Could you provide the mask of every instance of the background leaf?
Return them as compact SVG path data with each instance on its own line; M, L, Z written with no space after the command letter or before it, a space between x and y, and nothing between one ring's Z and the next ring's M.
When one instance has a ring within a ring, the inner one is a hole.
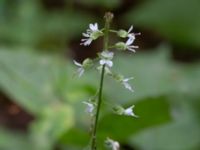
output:
M150 29L158 33L171 41L181 45L185 45L189 46L200 47L199 35L200 31L199 27L200 25L200 20L195 18L200 18L200 12L199 8L200 2L197 0L186 1L178 0L167 0L169 1L161 0L151 0L143 3L136 9L133 9L125 15L126 20L130 23L134 22L134 24L141 27L146 29Z

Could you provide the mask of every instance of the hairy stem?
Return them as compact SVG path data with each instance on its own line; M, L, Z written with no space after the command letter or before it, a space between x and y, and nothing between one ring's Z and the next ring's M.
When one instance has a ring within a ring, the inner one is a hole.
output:
M95 115L94 126L92 131L92 135L91 150L97 150L96 137L98 121L100 112L101 105L102 99L102 95L103 85L105 69L105 64L104 64L101 71L101 75L100 82L98 98L96 114ZM113 15L113 14L109 12L107 13L106 13L104 17L105 17L105 25L104 30L105 28L104 41L104 50L108 50L109 38L109 34L110 22L112 21Z

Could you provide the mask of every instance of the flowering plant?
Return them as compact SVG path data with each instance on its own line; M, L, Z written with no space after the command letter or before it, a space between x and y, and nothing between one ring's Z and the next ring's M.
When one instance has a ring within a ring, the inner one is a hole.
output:
M91 100L82 102L86 105L86 112L88 112L94 120L92 123L91 147L91 150L96 150L97 148L97 141L96 137L98 121L99 117L102 100L102 95L104 76L105 74L110 76L114 79L120 83L128 90L132 92L134 92L133 88L132 87L128 82L130 80L134 78L132 77L126 78L122 75L118 74L112 72L113 63L112 58L113 60L114 54L113 49L123 51L127 50L132 52L136 52L135 49L139 47L134 45L133 45L136 35L138 35L141 33L132 33L131 31L133 30L133 26L130 27L128 31L120 29L119 31L110 29L110 24L113 18L113 14L109 12L105 14L105 26L103 29L99 29L98 25L97 23L91 24L89 24L89 29L86 30L86 33L83 33L84 39L81 40L81 45L88 46L93 42L91 41L97 40L99 37L104 36L104 48L101 53L98 54L98 58L94 60L88 58L84 60L82 64L74 60L74 64L78 67L77 71L77 75L80 77L83 75L85 70L95 65L95 60L98 60L98 66L96 67L101 73L100 83L99 88L97 92L98 99L96 100ZM125 109L121 106L117 106L113 108L114 112L119 115L123 115L130 116L137 118L138 117L133 111L134 105L133 105ZM109 33L111 32L115 32L118 37L123 38L127 38L126 42L117 42L117 43L113 45L109 45ZM113 140L109 138L105 141L105 145L109 148L113 150L119 150L120 146L118 142Z

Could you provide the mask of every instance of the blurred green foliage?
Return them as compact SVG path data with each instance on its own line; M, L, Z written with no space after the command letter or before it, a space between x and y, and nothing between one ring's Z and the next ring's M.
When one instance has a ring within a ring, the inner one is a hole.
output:
M200 5L200 1L198 0L189 0L191 1L183 0L147 0L147 1L138 6L137 8L129 11L125 16L127 22L132 23L134 20L134 24L138 26L142 27L146 29L150 29L155 31L170 41L183 46L200 47L200 20L196 18L200 18L200 11L199 7Z
M200 85L195 83L200 83L200 75L199 64L195 64L187 66L170 62L166 54L167 47L163 46L154 53L149 54L143 53L135 55L134 59L130 56L125 55L115 59L119 65L116 69L121 69L127 74L135 74L136 80L135 79L136 92L132 95L127 92L113 81L106 79L111 84L105 85L105 92L104 99L111 105L117 101L124 105L135 103L136 107L135 112L140 115L140 119L126 118L119 116L113 115L110 110L106 109L101 118L99 129L99 136L102 142L107 135L121 141L123 143L133 144L142 147L147 145L149 141L148 135L156 138L158 135L161 145L153 144L154 138L150 144L153 149L159 149L163 147L163 142L169 142L169 146L164 149L182 149L182 142L186 143L189 148L198 147L199 141L199 136L198 131L200 131L199 120L199 96ZM36 142L40 147L35 149L52 149L54 144L60 141L61 145L70 145L76 147L80 147L87 144L86 138L88 139L87 131L89 127L89 121L84 111L84 106L82 106L81 101L87 98L96 88L95 82L98 74L90 72L81 79L72 80L72 73L75 69L70 63L66 63L57 56L45 55L45 57L38 53L31 51L17 51L1 50L0 54L1 58L0 84L2 90L12 97L19 104L28 111L37 116L30 129L30 138L32 142ZM180 137L178 143L170 138L166 137L170 132ZM151 71L148 75L148 83L145 82L146 71ZM132 64L134 69L130 69L125 65ZM194 130L188 136L189 129ZM148 70L147 66L155 70ZM20 65L20 61L25 62ZM121 98L126 96L126 100ZM150 67L155 65L159 67ZM112 87L116 87L114 90ZM148 91L146 88L150 88ZM150 148L149 144L147 147Z
M81 32L84 32L90 22L99 22L102 17L90 12L90 9L95 9L99 8L102 12L107 9L114 11L122 6L124 1L116 0L99 0L71 1L63 0L59 8L53 10L50 6L55 4L47 1L33 0L0 0L0 90L4 93L15 103L34 117L26 132L12 130L0 124L0 149L5 150L53 150L55 147L61 150L79 150L87 147L89 140L90 117L84 112L84 106L81 101L86 100L96 92L98 83L99 74L94 71L86 72L83 78L77 79L72 77L76 69L71 60L62 56L60 51L70 49L70 42L81 38ZM145 29L156 32L168 41L168 45L162 44L149 50L142 52L138 51L134 56L125 53L114 58L114 71L119 72L123 72L125 76L132 76L135 78L131 82L134 86L135 94L131 94L108 77L106 77L103 99L105 103L103 105L103 112L101 115L98 134L100 149L104 149L102 144L105 138L109 137L119 141L123 145L128 145L138 150L196 150L200 149L200 78L200 62L184 64L171 60L171 45L188 46L192 48L200 48L199 42L200 24L199 0L184 1L182 0L148 0L139 2L135 7L130 9L126 12L117 16L117 21L126 26L134 23L139 29ZM124 105L122 106L136 105L135 112L140 118L136 119L114 115L111 107L117 103ZM54 53L49 51L54 50ZM40 52L45 49L46 51Z

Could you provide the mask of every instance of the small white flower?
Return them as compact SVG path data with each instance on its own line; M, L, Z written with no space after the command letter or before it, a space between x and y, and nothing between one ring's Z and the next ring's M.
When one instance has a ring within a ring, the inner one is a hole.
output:
M100 65L104 65L104 64L109 67L112 67L113 65L112 59L114 54L113 52L110 52L106 50L107 51L104 51L100 54L101 60L99 61Z
M96 23L92 24L89 24L89 29L86 30L86 33L81 34L86 38L80 40L83 42L79 44L86 46L90 45L92 41L97 39L98 37L103 35L103 32L98 29L98 24Z
M133 104L132 106L124 110L123 114L128 116L132 116L138 118L138 116L134 114L133 109L135 106Z
M83 103L87 105L86 112L92 115L93 115L93 112L95 107L93 103L91 103L84 101Z
M135 49L140 47L134 45L130 45L134 42L134 38L127 38L129 39L125 42L127 43L121 42L119 42L115 44L115 47L120 50L126 50L126 49L133 52L136 52Z
M73 59L74 64L80 68L77 69L77 73L80 78L83 74L85 70L84 69L83 65L74 60Z
M126 49L130 50L128 51L136 52L135 49L136 48L140 48L138 46L132 45L130 45L134 42L134 38L130 38L126 41L125 46L126 44Z
M134 33L130 33L133 29L133 28L132 24L128 31L128 36L129 36Z
M131 26L128 31L122 29L117 32L118 36L122 37L123 38L127 38L127 37L134 41L135 40L135 36L138 35L142 34L140 33L131 33L132 29L133 31L133 26Z
M128 82L130 80L134 78L132 77L130 78L125 78L121 80L123 81L121 81L125 88L131 91L131 92L135 92L134 91Z
M113 66L113 62L110 60L101 59L99 63L102 65L104 65L104 64L108 66L108 67L112 67Z
M134 42L136 34L137 35L141 35L141 33L131 33L132 29L133 31L133 26L131 26L128 31L127 33L129 34L126 36Z
M110 149L111 147L111 150L119 150L120 146L119 142L113 140L109 138L107 138L106 142L105 140L106 147L107 145Z

